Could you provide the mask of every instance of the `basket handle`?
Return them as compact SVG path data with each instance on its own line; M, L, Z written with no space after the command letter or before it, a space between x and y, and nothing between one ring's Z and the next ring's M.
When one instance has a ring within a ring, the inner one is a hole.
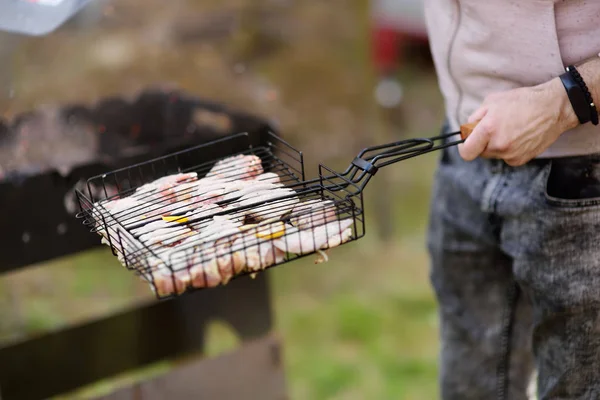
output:
M329 181L336 178L342 179L346 184L341 186L354 185L356 193L360 193L373 176L376 174L379 168L434 151L460 144L472 133L478 122L461 124L460 131L429 138L415 138L368 147L362 150L354 159L345 171L341 173L337 173L330 169L320 165L319 178L322 186L324 181ZM445 140L460 134L460 140L448 141ZM324 169L332 175L327 175L323 174L322 169Z
M480 121L475 121L475 122L463 124L460 128L460 135L462 140L464 141L473 131L479 122Z
M369 173L374 174L378 168L391 164L419 155L461 143L472 133L479 121L470 123L466 123L460 126L460 131L447 134L435 137L410 139L400 141L376 146L369 147L361 151L351 164ZM460 141L455 141L444 143L438 143L458 134L462 137Z

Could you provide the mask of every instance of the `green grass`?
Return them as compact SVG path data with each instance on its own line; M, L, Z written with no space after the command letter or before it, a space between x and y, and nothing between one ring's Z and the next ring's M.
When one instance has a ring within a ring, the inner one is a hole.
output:
M313 266L303 262L274 272L278 328L283 332L286 343L286 360L294 399L431 399L437 396L436 377L437 333L436 307L427 279L427 264L423 246L418 244L423 235L417 233L414 237L386 245L378 245L366 237L360 242L332 251L332 259L329 265Z

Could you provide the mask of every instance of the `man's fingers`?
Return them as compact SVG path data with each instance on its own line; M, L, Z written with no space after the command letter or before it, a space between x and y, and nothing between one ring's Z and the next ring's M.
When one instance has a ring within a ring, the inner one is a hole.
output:
M501 157L501 155L499 153L495 151L489 150L489 148L486 148L480 155L480 157L490 159L500 159Z
M478 157L486 148L489 141L490 134L485 123L479 123L475 128L472 133L468 136L464 143L459 144L458 148L460 154L463 159L467 161L471 161Z
M488 110L487 107L481 107L475 111L468 119L468 123L472 123L480 121L486 114Z

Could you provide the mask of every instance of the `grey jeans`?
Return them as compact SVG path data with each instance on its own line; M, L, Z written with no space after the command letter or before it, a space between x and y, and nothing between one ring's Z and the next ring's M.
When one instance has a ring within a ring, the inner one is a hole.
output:
M440 389L443 400L526 399L526 389L533 371L537 370L538 399L542 400L557 399L600 399L600 155L548 160L535 160L526 165L513 168L498 160L478 159L472 162L462 161L455 146L443 152L437 169L432 199L428 238L431 261L431 280L439 303L441 348L440 361Z

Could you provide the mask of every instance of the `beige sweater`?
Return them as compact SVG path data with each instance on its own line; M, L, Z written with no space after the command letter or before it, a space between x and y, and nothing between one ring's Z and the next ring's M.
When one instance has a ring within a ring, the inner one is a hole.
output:
M453 130L457 130L460 124L465 122L470 114L477 109L488 93L519 87L535 85L552 79L563 73L565 65L576 64L597 55L600 51L600 0L425 0L425 14L431 48L441 90L444 97L448 118ZM554 157L600 153L600 127L588 123L563 134L541 157Z

